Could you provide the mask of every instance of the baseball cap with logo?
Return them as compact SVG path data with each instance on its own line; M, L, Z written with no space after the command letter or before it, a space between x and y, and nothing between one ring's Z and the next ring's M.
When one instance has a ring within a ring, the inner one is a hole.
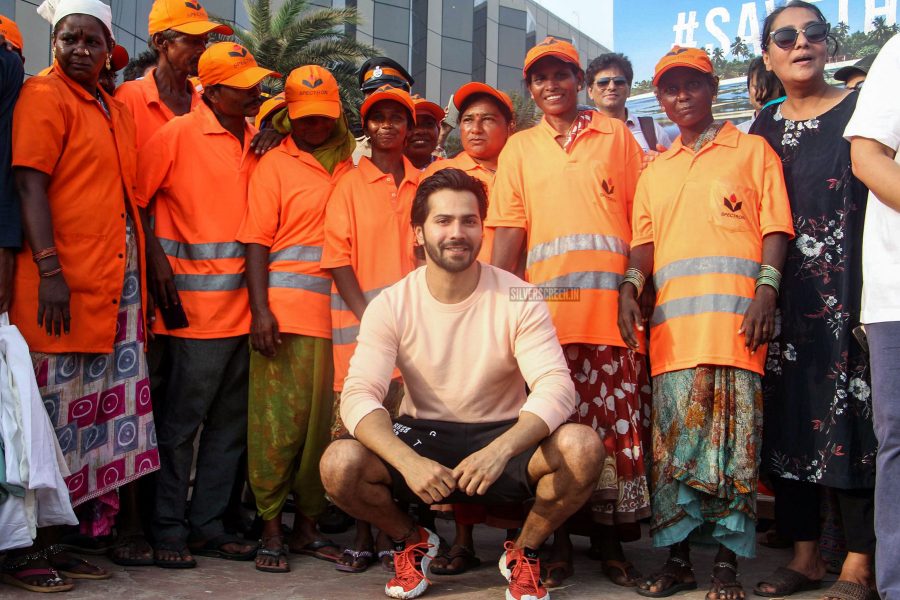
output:
M696 70L704 73L713 74L714 72L713 66L709 57L705 50L698 48L689 48L677 46L673 46L671 50L659 60L656 66L654 76L652 82L654 86L658 85L662 75L673 68L684 67Z
M221 42L209 46L199 58L198 75L203 88L219 84L230 87L242 89L250 88L258 84L266 77L282 77L279 73L258 66L254 58L246 48L232 42Z
M154 0L149 16L149 31L150 35L170 29L182 33L190 35L201 35L214 32L226 35L233 35L233 30L230 26L214 22L210 20L207 12L198 0Z
M257 129L261 129L261 124L267 119L286 106L285 95L282 93L277 95L268 97L262 104L258 113L255 119L255 125ZM262 95L266 98L266 93Z
M399 103L408 110L411 116L413 123L415 123L415 116L416 108L413 100L409 93L403 90L389 85L386 85L379 88L369 96L365 100L360 108L361 121L365 122L369 110L377 103L384 100L394 101Z
M423 98L417 94L412 96L416 113L431 115L439 124L446 116L442 107L435 103Z
M341 115L341 104L338 85L333 75L326 69L317 65L306 65L294 69L287 78L285 85L285 99L287 103L290 119L298 119L310 116L322 116L335 119Z
M23 39L20 31L15 21L3 15L0 15L0 35L4 36L7 41L21 52L23 48Z
M526 55L523 69L523 73L527 78L527 73L534 63L548 55L581 68L580 59L577 51L571 43L551 36L549 36L528 51Z

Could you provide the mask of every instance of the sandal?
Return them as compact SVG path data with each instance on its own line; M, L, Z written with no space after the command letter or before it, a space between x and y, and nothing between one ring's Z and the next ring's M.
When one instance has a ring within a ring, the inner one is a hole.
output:
M275 535L270 537L260 539L256 552L255 559L255 567L258 571L270 573L287 573L291 571L287 559L288 554L286 546L282 543L279 548L273 549L266 546L270 539L283 539L282 535ZM267 565L261 565L259 560L262 557L275 559L275 566ZM281 560L284 560L284 566L280 566Z
M711 578L711 586L706 596L706 600L727 600L730 591L744 592L742 584L738 580L737 564L725 561L715 562L713 569L713 574ZM724 581L715 574L717 570L726 570L731 571L734 575L733 581Z
M48 547L45 551L45 555L50 566L64 576L73 579L96 580L105 580L112 577L112 573L100 567L89 562L71 555L60 545L56 544Z
M429 569L431 574L442 575L458 575L464 573L481 565L481 561L475 554L474 550L462 545L453 544L447 551L440 554L432 562ZM446 562L446 566L436 566L434 561L438 558L443 558ZM454 562L458 562L459 566L453 569Z
M8 559L0 568L0 581L12 586L33 592L47 593L64 592L73 589L75 584L62 579L57 571L51 567L40 567L31 565L38 562L44 562L46 558L42 552L35 552L13 559Z
M154 565L161 568L176 569L187 569L196 567L197 563L193 557L188 559L184 556L190 556L191 554L185 542L176 538L166 538L157 542L154 552ZM178 554L178 559L173 560L160 558L161 552L168 552Z
M367 570L376 560L373 551L368 549L360 550L355 550L347 548L343 550L341 558L337 563L335 567L337 571L352 573L361 573Z
M879 600L880 596L876 591L862 584L846 581L837 580L823 595L822 599L849 600Z
M632 563L627 561L609 560L602 561L602 571L609 580L616 585L623 587L636 587L642 578L642 576Z
M377 552L377 560L381 563L383 570L392 573L395 571L394 566L394 559L392 550L382 550ZM383 560L388 557L387 561Z
M338 562L340 556L321 552L326 548L341 549L336 543L328 539L322 539L320 540L314 540L300 547L289 547L291 553L309 556L321 560L334 563Z
M122 536L117 544L109 551L108 556L109 560L115 564L122 566L154 566L153 549L142 534L132 534L130 535ZM143 558L132 558L138 555L147 555Z
M690 562L676 556L670 556L664 565L662 570L644 581L646 588L638 586L636 591L640 596L655 598L667 597L679 592L697 589L697 583L693 576L692 566ZM652 591L648 589L655 584L663 584L667 582L671 584L658 591ZM689 579L685 579L686 575Z
M549 562L542 566L545 575L541 578L546 588L559 587L563 581L574 574L574 566L568 561L563 560L561 561Z
M755 595L763 597L781 597L791 595L798 592L813 590L820 588L822 584L821 580L814 580L807 577L801 573L785 567L778 567L771 576L757 583L753 591ZM771 591L760 589L765 585L773 587Z
M246 545L246 541L230 534L221 534L201 543L189 545L190 553L201 556L236 561L248 561L254 559L257 549L255 546L243 552L230 552L223 550L223 547L229 544Z

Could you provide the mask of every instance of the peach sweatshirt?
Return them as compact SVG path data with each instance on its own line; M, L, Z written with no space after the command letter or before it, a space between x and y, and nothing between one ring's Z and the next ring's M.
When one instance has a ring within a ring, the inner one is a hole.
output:
M468 298L458 304L442 304L432 296L426 284L425 267L421 267L378 295L367 307L359 331L358 346L352 358L341 399L340 415L351 434L366 415L381 408L396 363L408 389L400 407L400 414L422 419L467 423L496 422L518 418L520 410L532 413L544 420L552 432L570 416L577 402L574 387L545 302L537 299L521 300L521 290L511 293L509 288L532 288L530 284L498 268L482 264L478 286ZM526 399L525 384L532 390Z

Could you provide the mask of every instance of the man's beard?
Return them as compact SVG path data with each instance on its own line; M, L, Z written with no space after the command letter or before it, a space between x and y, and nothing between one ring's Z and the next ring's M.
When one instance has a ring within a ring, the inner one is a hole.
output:
M426 238L424 242L425 251L431 259L437 266L446 271L452 273L458 273L464 271L474 263L480 251L482 244L479 242L476 247L466 242L459 242L445 243L443 248L452 247L466 247L469 251L469 255L468 260L463 260L457 261L444 257L442 253L442 248L430 243Z

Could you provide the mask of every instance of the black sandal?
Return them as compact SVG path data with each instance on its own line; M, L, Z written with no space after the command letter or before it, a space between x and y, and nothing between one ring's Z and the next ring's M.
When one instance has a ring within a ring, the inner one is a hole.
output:
M256 552L256 560L255 567L258 571L270 573L287 573L291 570L287 560L288 555L287 546L283 544L277 549L272 549L267 547L268 541L274 539L281 538L283 542L283 536L279 535L275 535L270 537L260 539ZM258 559L264 557L275 559L277 566L270 566L260 565ZM283 567L279 566L283 558L285 564Z
M481 565L481 561L475 554L474 550L464 546L455 544L446 551L438 556L448 561L445 567L435 566L433 560L429 569L431 573L438 575L457 575L462 574ZM454 569L452 565L454 561L461 561L460 567Z
M698 589L696 580L688 581L679 581L686 570L693 578L692 564L687 560L674 556L670 556L664 565L662 570L643 581L647 585L647 589L639 586L635 590L640 596L655 598L669 597L679 592ZM655 584L663 583L668 580L671 584L658 591L654 592L649 589Z
M154 551L154 564L158 567L172 569L187 569L196 567L197 563L193 557L186 559L184 557L192 554L184 541L176 538L168 538L157 541ZM170 552L178 555L178 559L174 560L164 560L160 558L160 552Z
M807 577L801 573L785 567L778 567L771 576L757 583L753 591L754 594L761 597L779 597L788 596L798 592L820 589L822 583L821 580L814 580ZM765 584L774 588L770 591L761 589Z
M837 580L823 595L823 599L830 598L837 600L879 600L879 594L874 590L865 585L853 582Z

